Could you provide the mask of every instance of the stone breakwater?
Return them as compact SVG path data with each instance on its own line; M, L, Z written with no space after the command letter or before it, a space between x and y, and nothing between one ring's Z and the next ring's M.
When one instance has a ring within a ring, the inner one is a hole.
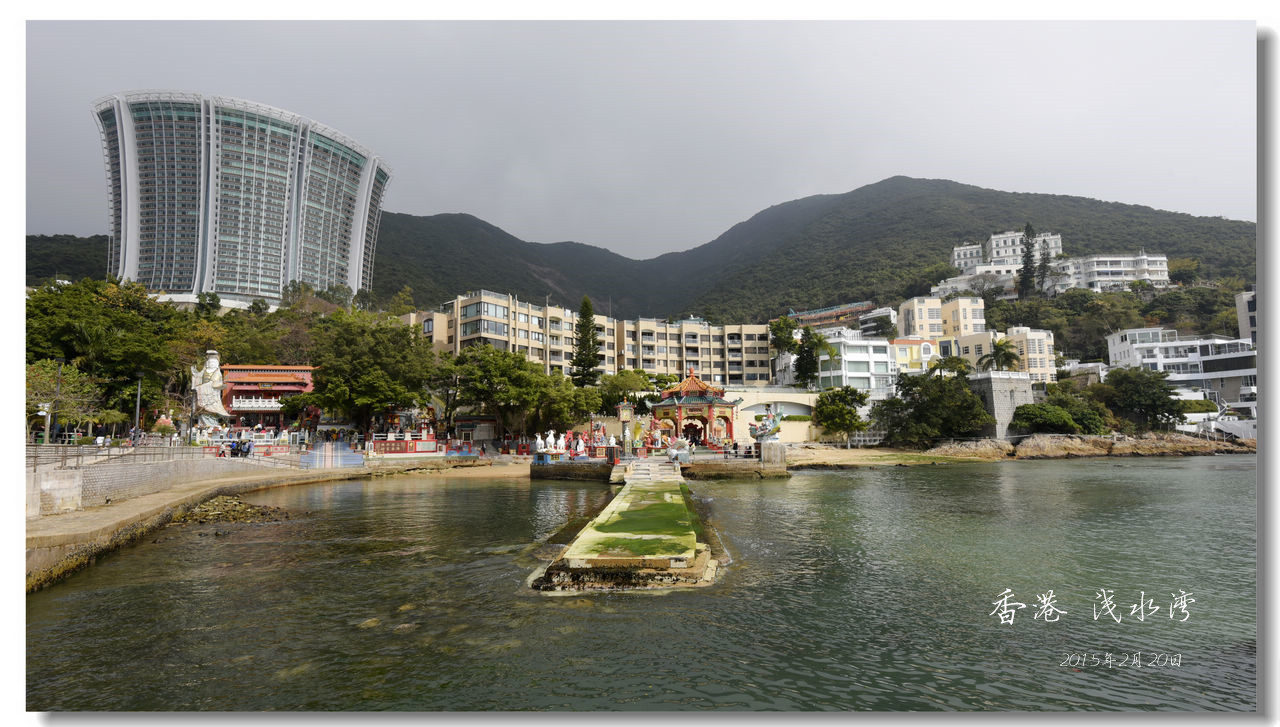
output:
M1240 440L1236 442L1212 441L1177 433L1148 433L1137 436L1036 435L1025 439L1016 445L998 440L985 440L944 445L929 450L924 454L983 459L1059 459L1085 457L1123 456L1197 456L1219 454L1256 454L1256 440Z

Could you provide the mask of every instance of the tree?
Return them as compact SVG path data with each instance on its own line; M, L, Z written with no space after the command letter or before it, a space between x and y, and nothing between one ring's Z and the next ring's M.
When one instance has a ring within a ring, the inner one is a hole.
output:
M993 344L990 352L979 357L978 362L980 369L984 371L994 370L1011 370L1019 364L1021 358L1017 352L1015 344L1007 338L1001 338Z
M893 445L925 448L937 438L971 436L995 421L986 411L980 398L970 389L966 378L958 376L947 377L916 375L900 373L897 380L895 397L877 402L870 411L871 422L879 429L885 431L886 441Z
M368 289L362 288L353 295L353 304L357 309L367 311L373 311L376 307L376 302L373 293Z
M650 392L653 387L648 375L642 370L624 370L612 375L606 375L601 378L599 390L600 398L600 405L598 412L607 415L615 414L617 405L624 400L628 400L635 404L639 403L640 398L632 395L637 392Z
M932 360L928 366L927 373L931 376L936 375L940 377L948 373L960 376L964 376L972 372L972 367L968 360L960 356L951 355Z
M1023 250L1021 264L1017 278L1017 287L1020 300L1035 296L1035 262L1033 244L1035 231L1029 222L1024 226L1023 239Z
M1182 285L1189 285L1194 283L1200 276L1201 265L1199 260L1190 258L1176 258L1168 260L1168 273L1170 281Z
M1139 367L1122 367L1113 369L1107 375L1105 384L1111 391L1109 406L1116 414L1129 420L1140 432L1159 427L1168 428L1185 420L1178 400L1172 398L1174 391L1172 385L1167 382L1167 372L1150 370Z
M595 387L575 387L569 379L559 375L553 375L548 378L549 385L541 403L536 409L531 411L527 431L541 432L551 428L562 431L575 427L589 418L592 412L601 411L601 390Z
M1041 250L1035 276L1037 289L1043 296L1047 291L1047 284L1052 280L1052 273L1048 246L1046 243Z
M1105 405L1079 392L1072 385L1050 382L1046 388L1046 403L1060 408L1067 412L1083 434L1094 435L1107 434L1111 429L1108 423L1113 418L1113 414Z
M1054 405L1046 403L1020 405L1015 411L1014 416L1010 423L1010 427L1026 433L1051 433L1072 434L1079 433L1081 429L1066 410Z
M1000 276L987 272L975 275L970 279L969 289L974 295L983 299L986 309L990 309L1005 291L1005 285L1000 280Z
M313 403L349 419L362 431L367 431L374 415L395 408L425 403L426 394L425 385L433 360L430 347L414 329L396 319L363 312L340 311L318 320L314 333L316 345L314 363L316 367Z
M314 290L310 284L299 280L291 280L282 291L280 308L291 308L306 300L314 295Z
M868 398L868 394L852 387L846 386L822 393L818 397L813 410L813 420L827 431L837 434L844 434L846 438L846 447L850 446L851 435L867 430L868 422L861 418L858 409L866 405Z
M883 337L891 340L898 337L898 330L896 324L891 320L889 316L879 316L871 320L871 335L877 337Z
M903 296L907 298L930 295L932 287L945 279L956 276L960 273L960 270L949 263L944 262L931 265L921 269L916 269L906 283L903 289Z
M202 292L197 294L194 308L196 315L202 318L211 318L217 316L221 308L220 298L216 292Z
M797 385L808 388L813 386L818 379L820 356L825 355L834 360L839 352L835 347L828 343L824 335L807 326L802 329L794 364L796 381Z
M476 345L465 348L458 360L460 379L458 400L460 405L471 406L493 416L498 423L499 435L509 431L523 435L528 433L533 413L548 405L548 400L563 399L564 390L537 365L518 353L499 350L486 345Z
M248 309L248 313L252 316L257 317L264 316L269 313L269 305L264 299L256 298L251 303Z
M75 365L67 363L62 364L50 359L41 359L26 366L26 411L29 436L32 422L45 405L52 406L50 413L56 416L60 423L87 421L96 413L101 401L102 391L91 378L79 370Z
M575 342L574 351L571 361L571 378L575 386L581 387L595 385L600 374L595 370L600 364L600 342L595 328L594 311L590 298L584 295L580 306L578 319L575 325Z
M352 291L347 285L340 283L336 283L325 290L316 293L316 297L320 299L344 308L350 308L352 299Z
M413 289L409 286L405 284L392 298L388 306L388 311L391 315L396 316L406 315L415 311L416 307L413 297Z
M779 353L795 353L798 347L798 343L795 337L795 332L798 328L797 323L786 314L769 323L770 337L770 345Z
M160 303L141 285L128 281L84 279L77 283L44 287L29 292L26 301L26 359L29 364L41 359L62 357L93 377L102 388L104 406L133 412L137 374L140 370L150 381L180 381L185 364L174 354L174 342L182 338L194 316L166 303ZM150 387L143 394L151 395Z

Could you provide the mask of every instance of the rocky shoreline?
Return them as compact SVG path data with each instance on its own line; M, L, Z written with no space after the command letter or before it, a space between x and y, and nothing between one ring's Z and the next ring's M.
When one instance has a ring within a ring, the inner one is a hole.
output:
M1256 440L1240 440L1236 442L1207 440L1178 433L1149 433L1137 436L1035 435L1022 440L1017 445L1001 440L983 440L944 445L928 450L923 454L989 460L1014 459L1061 459L1087 457L1126 456L1202 456L1218 454L1256 454Z
M291 519L290 513L280 508L250 504L233 495L218 495L186 511L174 515L168 525L178 525L220 523L276 523Z

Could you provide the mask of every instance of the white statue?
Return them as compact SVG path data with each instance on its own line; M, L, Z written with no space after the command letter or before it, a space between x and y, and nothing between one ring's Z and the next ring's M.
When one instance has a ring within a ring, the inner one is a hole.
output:
M536 433L535 437L534 452L541 452L545 447L544 442L540 433Z
M225 409L221 400L221 393L224 387L217 351L209 350L204 368L200 370L193 366L191 367L192 387L197 393L196 412L202 425L210 427L220 424L218 417L227 418L231 416Z
M565 449L565 436L562 432L558 438L556 444L556 449L563 450Z
M585 446L584 441L580 436L576 441L576 452L580 454L585 451Z
M546 444L546 448L551 449L555 448L556 437L556 433L554 429L549 429L547 433Z
M608 441L608 446L612 447L617 445L617 443L614 435L610 434Z

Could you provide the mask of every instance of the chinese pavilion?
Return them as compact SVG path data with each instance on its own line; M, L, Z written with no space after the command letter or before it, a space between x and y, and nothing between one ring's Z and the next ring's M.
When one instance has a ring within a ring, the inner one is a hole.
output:
M232 426L253 426L260 423L263 427L284 428L280 412L283 399L291 395L313 391L312 375L315 368L308 366L254 365L223 365L221 369L224 381L222 396L224 407L233 417Z
M705 446L716 446L733 441L733 422L737 401L731 402L724 399L725 390L702 381L690 370L686 378L678 384L661 392L663 399L651 406L654 422L669 422L677 437L682 437Z

